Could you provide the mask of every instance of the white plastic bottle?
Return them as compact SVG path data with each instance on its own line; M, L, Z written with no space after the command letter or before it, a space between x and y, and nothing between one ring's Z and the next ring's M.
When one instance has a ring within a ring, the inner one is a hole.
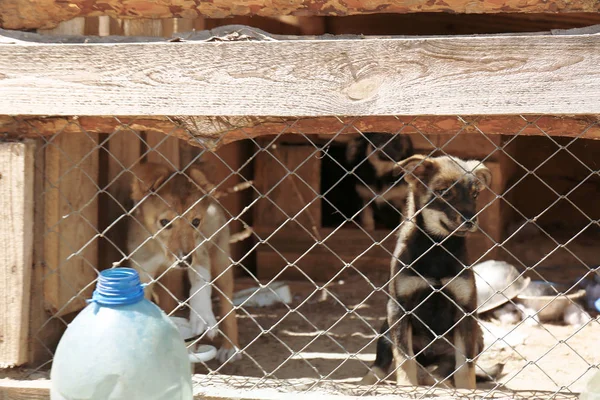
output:
M143 289L136 271L130 268L115 268L101 272L91 302L70 324L58 345L51 370L51 400L133 400L140 399L189 400L193 399L190 361L185 344L176 327L161 309L144 298Z
M594 373L591 378L586 384L585 388L580 395L579 400L600 400L600 370Z

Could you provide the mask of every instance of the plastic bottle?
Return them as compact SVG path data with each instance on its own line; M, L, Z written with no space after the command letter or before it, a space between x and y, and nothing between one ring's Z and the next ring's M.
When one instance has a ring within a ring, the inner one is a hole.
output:
M51 400L129 400L142 399L189 400L193 399L191 366L186 346L177 329L161 309L144 298L143 289L137 272L130 268L115 268L101 272L91 302L70 324L58 345L51 370Z
M580 395L579 400L600 400L600 370L594 373L591 378L586 384L585 388Z

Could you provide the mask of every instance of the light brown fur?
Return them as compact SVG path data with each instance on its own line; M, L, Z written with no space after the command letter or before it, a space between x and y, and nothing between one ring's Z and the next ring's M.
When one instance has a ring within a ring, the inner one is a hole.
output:
M206 330L209 338L214 338L219 327L225 336L217 355L221 362L240 358L236 315L232 304L234 285L234 278L229 249L230 233L224 212L216 202L205 194L214 187L197 167L192 167L183 174L176 173L162 164L147 163L137 166L131 186L131 198L135 203L128 233L128 248L133 267L137 269L143 282L148 284L145 290L146 297L151 298L155 279L169 267L186 266L192 288L188 302L190 309L190 321L194 334L201 334ZM220 302L220 313L221 320L218 324L212 310L211 294L213 278Z

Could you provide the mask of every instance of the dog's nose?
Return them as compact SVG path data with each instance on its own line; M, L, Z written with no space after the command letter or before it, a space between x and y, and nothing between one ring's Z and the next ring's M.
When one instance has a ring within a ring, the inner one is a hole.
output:
M463 225L465 229L471 232L473 232L477 230L477 218L476 216L472 216L468 219L467 216L463 216Z
M179 251L177 255L178 261L179 259L179 264L183 264L187 266L190 266L192 262L193 254L194 253L189 252Z
M477 221L477 216L473 213L468 212L465 212L461 213L462 223L462 224L466 229L471 230L476 227Z
M471 220L467 220L464 222L464 226L468 229L470 229L474 227L476 223Z

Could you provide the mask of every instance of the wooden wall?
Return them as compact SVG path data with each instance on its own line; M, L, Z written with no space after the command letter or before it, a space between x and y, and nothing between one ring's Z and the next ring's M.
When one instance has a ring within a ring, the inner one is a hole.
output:
M480 232L470 236L468 252L470 262L497 259L506 260L522 270L533 267L527 274L534 279L541 278L563 282L574 282L587 274L597 263L597 242L600 232L595 222L600 216L594 201L600 180L595 172L598 167L594 156L600 149L600 142L587 139L536 137L516 137L500 135L430 135L410 134L417 153L438 155L445 153L461 157L484 160L493 175L492 188L479 196L480 218ZM305 138L290 135L281 137L267 152L260 153L256 159L255 176L258 191L269 198L261 198L254 209L255 229L261 238L269 238L268 243L257 247L257 268L259 279L275 278L329 280L349 266L362 271L387 270L396 239L387 231L379 230L369 234L360 230L351 222L346 222L341 229L321 226L319 187L323 155ZM311 201L310 207L301 207Z
M395 242L395 236L388 231L362 232L351 222L344 223L341 229L323 226L321 215L322 200L320 186L322 170L322 157L326 157L312 145L308 139L296 136L284 136L265 151L258 154L255 164L255 178L257 191L266 197L260 199L254 209L254 227L261 238L269 237L269 243L259 246L257 250L257 269L259 278L271 279L285 269L283 277L291 279L306 279L327 280L339 273L349 264L354 268L367 272L373 269L387 270ZM479 216L482 233L477 233L469 243L469 253L472 261L493 259L498 255L494 244L501 241L504 227L502 214L504 210L502 201L495 197L503 192L506 179L501 166L502 154L495 151L504 139L499 135L487 137L483 135L440 135L423 133L410 135L417 153L434 155L449 154L465 158L485 159L494 176L491 191L487 190L480 196L479 204L485 207ZM328 139L323 135L322 144ZM380 241L382 245L374 245Z

